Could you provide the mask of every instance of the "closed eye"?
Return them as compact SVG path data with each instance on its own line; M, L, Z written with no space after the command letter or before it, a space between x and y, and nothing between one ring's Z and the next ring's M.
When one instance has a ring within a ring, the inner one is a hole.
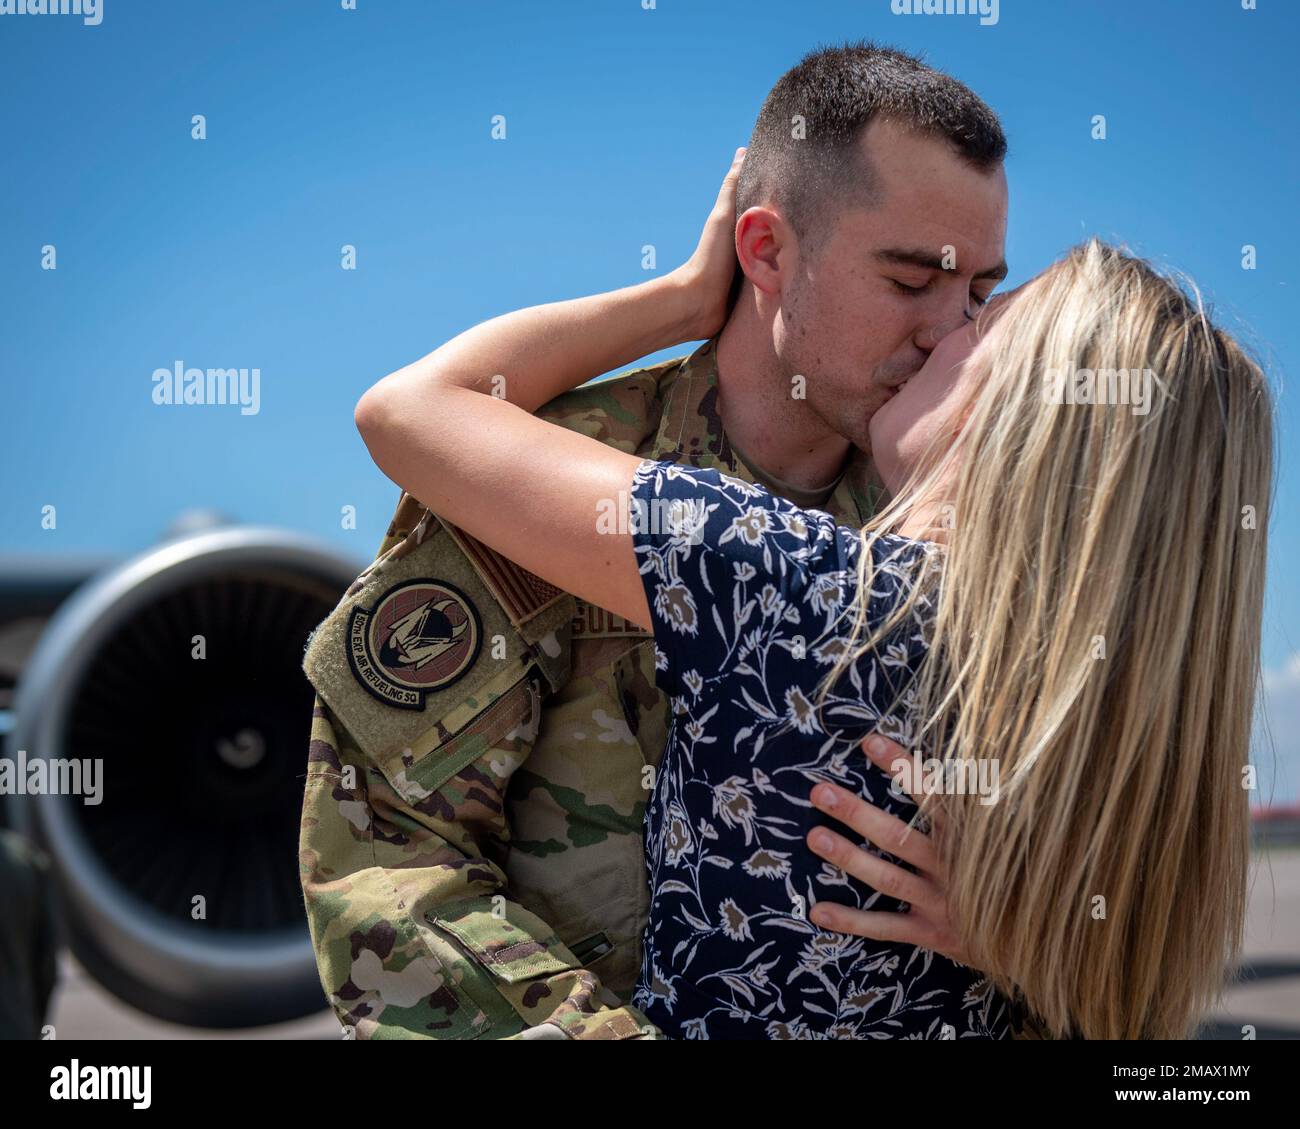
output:
M897 291L915 297L925 293L931 289L933 278L920 285L910 285L897 279L889 279ZM974 292L970 294L971 300L977 308L982 307L988 303L994 295L992 291L984 296Z

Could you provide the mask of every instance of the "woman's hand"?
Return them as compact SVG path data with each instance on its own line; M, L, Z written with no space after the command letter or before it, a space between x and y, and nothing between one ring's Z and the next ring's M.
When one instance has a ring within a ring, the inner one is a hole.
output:
M558 395L602 374L667 347L714 336L726 321L731 287L737 266L734 245L735 195L744 149L737 151L692 257L676 270L615 291L517 310L472 327L424 357L385 377L366 393L357 409L357 423L378 466L410 493L431 505L434 496L423 485L432 474L430 460L440 453L461 464L466 453L465 433L450 428L442 395L464 388L533 411Z
M735 209L736 189L745 151L741 147L736 152L731 166L723 181L715 204L707 220L696 249L688 261L671 273L686 293L693 313L694 328L684 340L708 339L718 334L727 320L732 288L738 266L735 250Z
M932 838L835 784L818 783L809 795L814 806L847 826L884 851L916 867L917 874L868 853L843 836L822 826L808 833L808 846L818 855L883 894L908 903L909 912L864 911L833 903L817 902L808 917L822 928L882 941L906 943L930 950L969 966L969 959L950 921L946 901L946 873ZM900 745L874 734L862 743L869 760L898 780L907 780L907 775L893 769L899 758L909 761L910 756Z
M377 465L397 484L444 519L560 588L643 627L652 623L629 529L608 530L599 516L623 505L641 459L529 414L560 394L588 380L664 348L715 335L725 321L734 267L734 201L743 149L726 176L693 256L675 271L614 291L518 310L472 327L418 361L390 374L365 393L356 410L356 423Z

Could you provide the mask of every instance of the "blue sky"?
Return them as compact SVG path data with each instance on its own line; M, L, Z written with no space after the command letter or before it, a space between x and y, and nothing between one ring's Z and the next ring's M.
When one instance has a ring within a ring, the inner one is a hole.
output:
M386 525L398 492L372 466L352 426L352 407L365 386L477 321L507 309L642 281L641 246L654 243L662 270L688 255L733 149L746 141L761 99L777 76L816 44L868 36L916 51L969 83L1001 114L1011 142L1010 286L1026 279L1083 236L1097 233L1191 274L1267 363L1277 390L1280 458L1265 650L1275 734L1291 775L1282 785L1300 799L1300 604L1290 565L1298 553L1296 415L1284 388L1300 357L1296 304L1298 142L1294 49L1300 41L1300 3L1263 0L1250 12L1237 0L1002 0L992 27L971 16L892 15L890 0L659 0L647 11L640 0L359 0L353 12L334 0L105 0L102 24L87 28L76 16L0 16L0 295L0 378L4 381L0 553L128 553L148 546L180 510L208 505L246 521L298 528L368 560ZM180 359L188 366L260 368L261 409L154 406L151 373ZM339 269L342 244L356 245L359 270ZM58 505L58 530L41 530L41 506ZM208 140L191 140L191 115L206 114ZM1241 270L1241 246L1258 247L1258 270ZM1108 140L1090 138L1092 115L1107 115ZM56 245L58 270L41 270L42 245ZM491 139L494 114L507 116L507 140ZM340 527L344 505L356 506L357 529Z

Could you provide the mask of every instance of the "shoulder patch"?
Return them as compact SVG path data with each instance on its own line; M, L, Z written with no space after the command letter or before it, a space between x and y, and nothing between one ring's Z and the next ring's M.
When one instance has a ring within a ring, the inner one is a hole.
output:
M380 595L372 608L357 606L352 610L347 633L348 658L353 674L368 693L387 704L406 709L423 710L426 694L452 685L472 668L482 642L482 624L470 599L448 581L418 577L395 585Z
M479 719L521 688L531 668L539 669L552 690L567 681L571 654L572 595L552 596L540 589L516 600L514 606L531 614L516 627L506 608L446 525L433 520L418 522L405 539L366 569L314 633L303 657L303 669L317 693L354 745L393 780L432 773L461 734L474 733Z

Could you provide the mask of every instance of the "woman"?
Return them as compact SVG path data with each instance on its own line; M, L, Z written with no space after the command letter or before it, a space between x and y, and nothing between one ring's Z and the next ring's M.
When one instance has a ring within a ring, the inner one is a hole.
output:
M635 1002L670 1035L689 1037L1005 1038L1010 1000L1031 1008L1051 1035L1093 1038L1187 1037L1219 991L1240 947L1247 871L1247 796L1241 784L1256 686L1271 468L1271 402L1262 373L1185 292L1141 262L1095 242L1079 248L946 340L871 421L872 458L891 501L863 530L836 528L829 518L712 471L639 460L527 414L569 387L655 350L718 331L732 268L727 187L693 259L673 274L623 291L516 312L478 326L376 385L358 404L357 423L379 467L430 508L554 584L655 631L660 686L671 696L674 722L646 819L652 902ZM889 898L813 859L808 781L836 778L853 786L814 788L816 806L857 827L898 859L945 881L953 942L926 948L892 942L890 923L922 884L892 884ZM877 764L854 770L856 744L874 730L923 750L953 771L919 797L932 835L899 824L919 813ZM858 906L851 925L815 907L821 897ZM967 765L993 768L970 776L991 787L956 788Z

